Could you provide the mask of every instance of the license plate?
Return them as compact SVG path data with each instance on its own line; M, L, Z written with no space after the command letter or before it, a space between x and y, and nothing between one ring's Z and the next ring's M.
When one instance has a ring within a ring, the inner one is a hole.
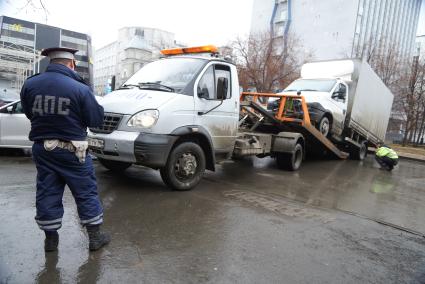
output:
M104 140L92 138L88 138L88 146L92 148L98 148L103 149L104 147Z

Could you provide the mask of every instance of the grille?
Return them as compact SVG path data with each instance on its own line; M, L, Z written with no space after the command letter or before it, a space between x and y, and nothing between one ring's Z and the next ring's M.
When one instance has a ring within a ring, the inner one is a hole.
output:
M118 128L118 126L123 116L124 115L109 113L105 113L104 116L103 126L96 128L90 128L91 131L97 133L104 133L108 134L111 133Z

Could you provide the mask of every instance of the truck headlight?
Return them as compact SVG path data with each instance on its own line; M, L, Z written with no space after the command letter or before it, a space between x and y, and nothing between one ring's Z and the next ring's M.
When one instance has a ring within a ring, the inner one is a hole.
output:
M159 111L157 110L144 110L134 115L128 120L127 125L131 127L135 127L148 128L152 127L156 122L158 119L159 115Z

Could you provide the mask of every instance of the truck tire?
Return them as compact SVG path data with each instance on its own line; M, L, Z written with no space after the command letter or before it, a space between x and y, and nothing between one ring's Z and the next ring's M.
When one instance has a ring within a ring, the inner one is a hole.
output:
M102 165L103 166L108 169L115 172L121 172L125 170L131 166L132 164L130 163L117 161L102 159L104 158L98 158L98 160Z
M175 190L182 191L186 191L192 189L199 183L205 171L206 163L205 155L202 149L198 144L191 142L183 142L175 147L171 152L166 163L165 167L160 169L160 174L163 181L166 185Z
M350 154L350 158L354 160L364 160L367 155L368 148L367 147L367 141L363 141L359 144L361 144L361 147L359 148L353 148L353 149Z
M292 153L277 153L276 158L277 165L280 169L284 169L292 171L295 171L299 169L302 163L303 157L303 148L301 144L297 143L294 148L294 152Z
M331 125L330 120L328 116L323 116L320 120L318 124L317 125L318 130L326 137L330 137L331 127Z

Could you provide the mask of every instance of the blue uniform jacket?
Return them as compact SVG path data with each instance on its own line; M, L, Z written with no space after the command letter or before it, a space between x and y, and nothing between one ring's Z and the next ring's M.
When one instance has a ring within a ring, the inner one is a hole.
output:
M28 78L24 84L21 91L21 101L23 109L26 115L31 121L31 130L28 138L32 141L48 139L58 139L66 141L77 140L81 141L86 139L87 131L87 127L100 127L103 123L103 118L104 112L103 107L98 104L90 88L79 75L65 65L59 64L50 64L44 73Z

